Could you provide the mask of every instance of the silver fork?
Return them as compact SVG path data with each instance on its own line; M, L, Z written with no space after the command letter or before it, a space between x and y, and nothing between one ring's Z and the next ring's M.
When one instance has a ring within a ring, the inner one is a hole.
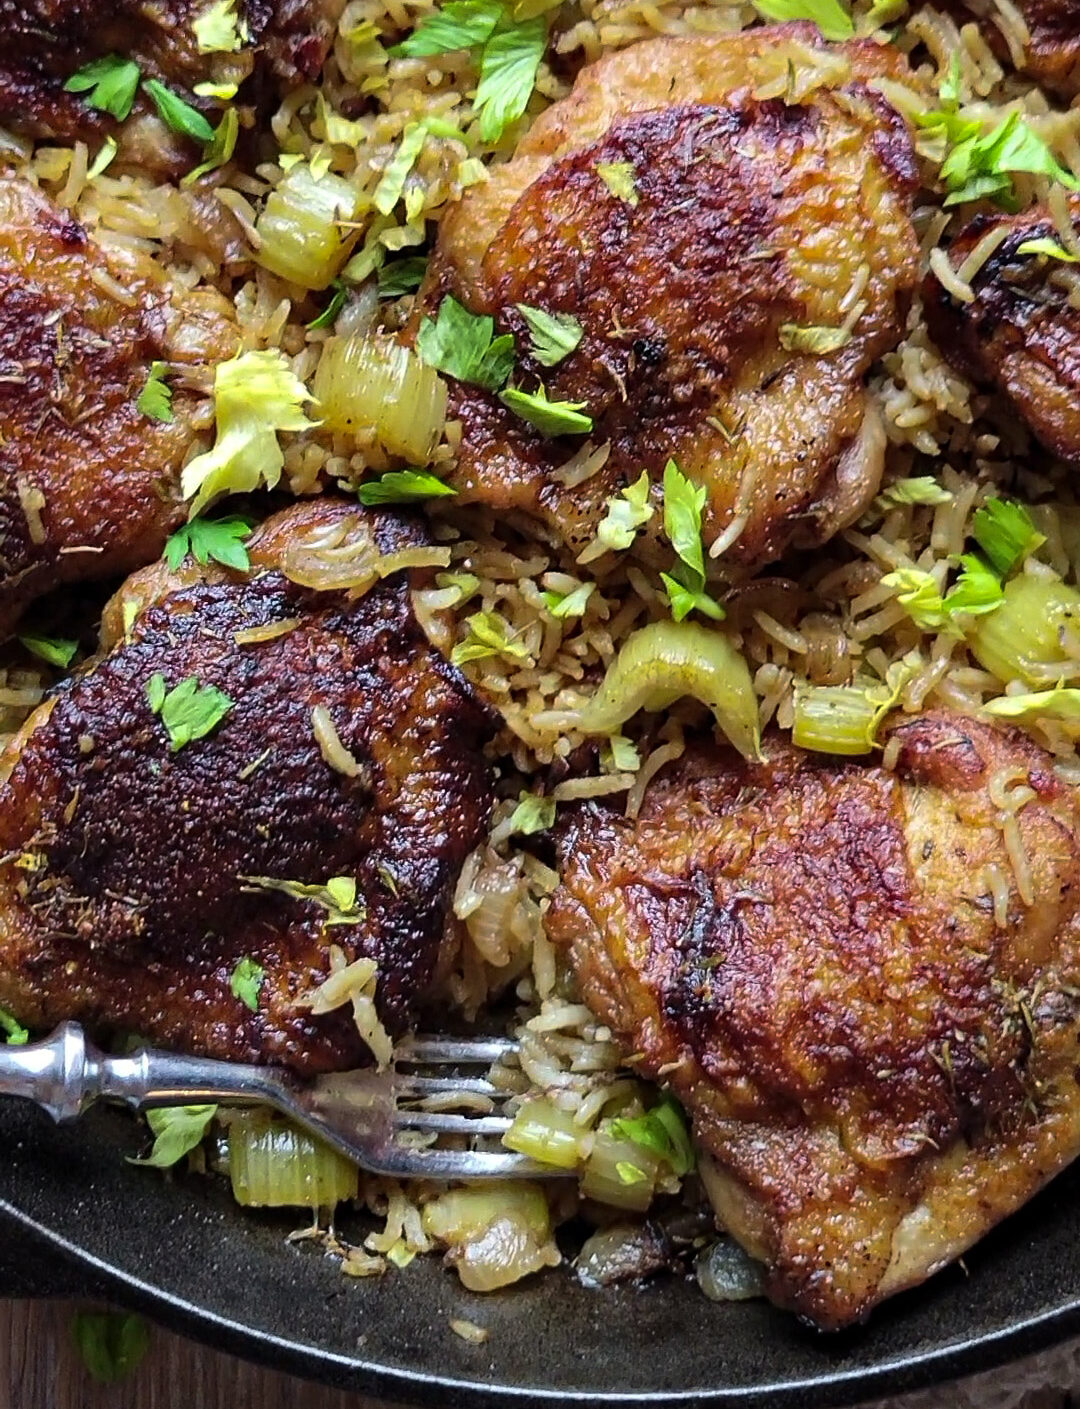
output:
M567 1173L506 1150L473 1148L473 1142L503 1135L512 1122L505 1114L468 1115L410 1108L400 1103L449 1094L470 1094L500 1102L507 1095L482 1075L461 1076L453 1068L479 1068L517 1051L517 1043L507 1038L464 1040L437 1037L409 1038L396 1047L392 1067L381 1073L365 1070L304 1079L282 1068L237 1064L143 1048L127 1056L106 1055L87 1040L80 1026L67 1021L46 1040L23 1046L0 1046L0 1095L20 1096L38 1103L58 1122L75 1119L99 1098L122 1103L134 1109L217 1103L271 1106L343 1153L372 1174L450 1180L563 1175ZM449 1136L467 1141L468 1149L403 1143L399 1137L410 1131L440 1139ZM449 1069L452 1074L427 1074L430 1067Z

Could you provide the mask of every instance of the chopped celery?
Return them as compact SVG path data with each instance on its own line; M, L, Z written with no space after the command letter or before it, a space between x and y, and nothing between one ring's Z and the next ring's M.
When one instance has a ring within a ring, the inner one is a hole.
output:
M579 1142L582 1130L574 1125L572 1114L562 1110L546 1097L525 1102L519 1109L509 1130L501 1138L507 1148L549 1165L568 1169L575 1168L580 1160Z
M444 431L448 395L447 386L435 369L424 363L413 351L384 337L356 336L330 338L324 348L315 376L314 391L324 422L333 430L349 433L372 431L385 450L418 465L429 463Z
M343 1201L355 1198L358 1192L358 1172L356 1166L328 1146L287 1123L258 1113L237 1113L230 1116L228 1135L229 1170L234 1197L240 1205L252 1207L283 1207L332 1208Z
M879 705L871 700L867 690L854 686L807 686L796 689L792 740L800 748L840 755L857 755L871 752L873 745L873 729L878 713Z
M611 1125L601 1126L596 1132L592 1149L586 1162L581 1183L582 1194L599 1202L619 1208L643 1212L651 1205L661 1159L634 1139L621 1138Z
M977 619L968 636L969 647L979 663L1003 682L1018 679L1033 687L1045 686L1080 673L1080 660L1064 648L1066 634L1080 629L1080 590L1055 579L1019 574L1004 586L1004 603L995 613ZM1072 644L1080 648L1080 634Z
M358 204L356 192L349 182L329 171L317 177L308 164L302 163L293 167L270 193L255 226L261 242L257 258L264 267L283 278L311 290L325 289L337 275L348 254L351 238L343 223L353 220Z

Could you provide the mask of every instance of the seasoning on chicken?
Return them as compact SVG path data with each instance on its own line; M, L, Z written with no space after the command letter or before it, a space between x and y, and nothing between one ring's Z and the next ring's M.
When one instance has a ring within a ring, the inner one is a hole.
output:
M886 751L894 770L803 753L774 736L760 765L700 744L651 785L636 821L596 803L582 804L562 824L558 843L562 881L549 913L549 933L568 952L587 1002L647 1074L666 1080L690 1111L706 1161L705 1179L721 1221L766 1268L770 1296L824 1328L862 1319L879 1300L919 1282L956 1257L1080 1152L1080 1107L1075 1072L1080 1016L1080 806L1042 749L1020 733L947 712L932 712L893 727Z
M943 354L973 382L996 389L1050 451L1068 460L1080 462L1080 311L1074 306L1072 266L1063 260L1023 248L1036 240L1060 249L1060 234L1045 207L1036 207L1014 216L976 217L955 239L949 249L950 263L958 269L980 241L1001 232L1002 238L969 281L976 298L962 303L929 274L924 289L926 323ZM1080 230L1080 198L1071 197L1070 210L1073 223Z
M308 1072L359 1065L367 1052L347 1002L351 974L340 978L342 1008L313 1015L304 1000L331 975L334 945L345 962L376 960L375 1005L387 1032L400 1033L438 974L457 872L485 831L492 798L492 777L482 752L495 723L461 675L429 645L412 611L410 589L420 578L400 570L358 595L375 573L437 557L416 523L322 498L275 515L250 539L250 574L186 563L172 575L160 563L129 580L106 611L102 654L40 706L0 761L0 1005L37 1030L69 1017L100 1029L132 1030L160 1044L240 1061L277 1061Z
M456 384L450 411L463 425L455 484L462 498L542 516L579 549L589 542L609 496L647 470L656 481L670 456L706 491L706 539L730 541L724 563L755 566L794 544L816 544L857 515L878 487L885 435L863 378L874 359L897 343L917 276L918 251L909 213L917 176L905 122L867 85L906 68L898 52L866 41L827 47L814 27L798 23L731 36L656 39L610 55L582 71L571 94L537 118L511 159L446 214L422 303L431 317L447 294L517 337L516 385L530 392L542 384L549 400L582 403L592 422L593 472L581 474L581 457L561 475L584 439L545 437L483 389ZM533 357L522 306L578 319L583 336L555 366Z
M241 0L235 9L238 50L201 52L194 24L212 7L203 0L39 0L0 0L0 29L6 41L0 59L0 122L30 135L66 141L100 139L109 134L121 140L120 156L160 171L178 163L183 170L196 148L157 119L153 103L141 92L136 94L131 117L121 124L110 112L90 105L83 94L65 91L65 82L88 64L111 56L134 63L143 79L154 79L179 91L187 103L206 106L191 90L201 82L243 84L251 76L257 84L264 74L286 89L318 78L345 0Z
M0 530L0 636L8 631L27 601L62 582L123 574L159 555L166 533L182 519L178 473L199 427L210 419L210 402L184 385L184 370L229 357L237 343L231 306L213 291L187 289L172 282L144 255L98 247L81 225L56 208L31 184L13 177L0 177ZM175 370L170 421L155 420L135 405L157 360Z

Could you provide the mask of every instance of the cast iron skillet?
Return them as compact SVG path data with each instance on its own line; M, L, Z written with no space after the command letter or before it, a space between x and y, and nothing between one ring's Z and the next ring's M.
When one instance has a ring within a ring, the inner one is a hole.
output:
M287 1216L241 1214L218 1179L166 1177L124 1163L141 1138L132 1120L108 1111L59 1130L36 1107L0 1100L0 1295L58 1293L110 1298L224 1349L344 1388L436 1406L533 1406L598 1402L658 1407L699 1404L779 1409L844 1404L987 1368L1080 1331L1080 1169L1068 1172L967 1257L968 1273L955 1268L878 1310L867 1328L827 1338L761 1302L712 1305L689 1283L672 1277L645 1287L587 1291L562 1272L545 1274L491 1298L467 1294L436 1259L421 1259L386 1278L351 1281L315 1250L285 1245L284 1235L298 1223ZM485 1345L469 1345L449 1329L450 1317L467 1318L491 1330Z

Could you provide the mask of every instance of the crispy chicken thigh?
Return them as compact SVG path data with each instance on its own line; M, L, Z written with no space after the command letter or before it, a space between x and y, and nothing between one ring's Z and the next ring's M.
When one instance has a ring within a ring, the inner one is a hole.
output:
M1073 96L1080 86L1080 4L1075 0L1015 0L1015 9L1028 31L1028 41L1021 46L1010 45L1006 38L1013 28L1001 14L994 0L961 1L951 6L961 23L974 14L979 20L981 29L1000 58L1012 63L1034 81L1065 96Z
M250 38L237 53L200 53L192 22L209 8L205 0L27 0L0 0L0 32L5 42L0 58L0 122L35 136L71 141L80 138L92 141L110 134L121 140L121 155L158 170L188 161L196 148L161 124L146 97L138 96L131 118L121 126L108 113L92 108L80 94L64 92L64 82L88 62L112 54L135 60L143 76L183 90L186 101L201 103L189 90L202 81L242 83L251 76L268 77L287 88L318 78L345 0L242 0L237 7Z
M196 434L195 415L210 403L183 386L183 368L224 359L237 348L231 305L212 291L190 291L172 282L144 255L108 253L95 244L82 226L54 206L31 184L14 177L0 177L0 520L0 637L7 632L28 600L64 581L119 575L156 557L170 528L182 519L178 473ZM135 404L156 359L176 369L171 423L149 419Z
M904 121L867 85L905 65L896 51L865 42L825 47L813 26L789 25L722 37L662 38L611 54L582 71L571 94L537 119L511 159L446 215L422 304L431 316L446 293L518 336L517 382L528 391L543 383L550 399L584 403L594 422L593 445L609 449L601 470L572 488L556 473L582 445L581 438L546 439L484 390L456 385L451 409L463 425L456 485L463 498L543 516L576 548L589 542L607 497L648 469L655 479L670 456L709 492L704 516L708 543L737 521L743 526L724 562L746 565L776 557L789 543L818 543L857 514L878 485L884 441L878 415L862 383L872 361L897 342L919 263L909 210L917 179ZM584 331L579 347L549 369L531 357L520 304L577 317ZM806 327L840 329L832 352L785 351Z
M440 969L454 884L463 860L485 832L493 782L482 752L495 724L459 673L428 645L411 608L409 576L400 571L363 594L303 588L286 574L310 580L312 554L390 553L425 542L422 531L410 521L325 499L286 510L265 523L250 542L251 575L187 563L174 575L158 564L131 579L107 610L102 654L40 706L0 761L0 1004L35 1029L72 1017L98 1028L134 1031L161 1044L236 1060L283 1062L306 1072L356 1066L366 1053L349 1008L315 1017L299 1001L331 973L331 949L377 960L376 1006L389 1032L401 1032ZM191 678L225 692L232 706L212 731L177 749L148 699L147 683L159 672L170 689ZM268 881L318 886L338 877L356 878L356 905L335 916L320 901L274 891ZM240 959L252 959L265 972L255 1012L231 992L230 979Z
M1054 258L1019 252L1025 242L1043 237L1061 243L1053 221L1045 208L1037 207L1014 216L976 217L950 245L949 260L957 269L978 241L997 229L1009 232L970 281L976 300L963 304L944 289L932 274L927 276L924 293L927 326L942 352L966 376L1001 393L1047 448L1066 459L1080 462L1080 311L1070 302L1071 286L1062 279L1062 271L1071 267ZM1073 224L1080 230L1080 197L1069 198Z
M774 736L760 765L707 745L696 746L652 785L634 822L598 803L582 804L562 823L558 843L562 881L547 922L553 939L567 950L586 1000L648 1074L666 1079L690 1111L706 1161L706 1182L723 1224L767 1267L770 1296L822 1327L835 1328L863 1317L882 1298L917 1283L954 1258L1080 1152L1080 1101L1076 1079L1080 1006L1080 807L1042 750L1021 734L944 711L902 722L890 732L896 770L803 753ZM1014 856L1032 871L1019 882L1010 859L1006 818Z

